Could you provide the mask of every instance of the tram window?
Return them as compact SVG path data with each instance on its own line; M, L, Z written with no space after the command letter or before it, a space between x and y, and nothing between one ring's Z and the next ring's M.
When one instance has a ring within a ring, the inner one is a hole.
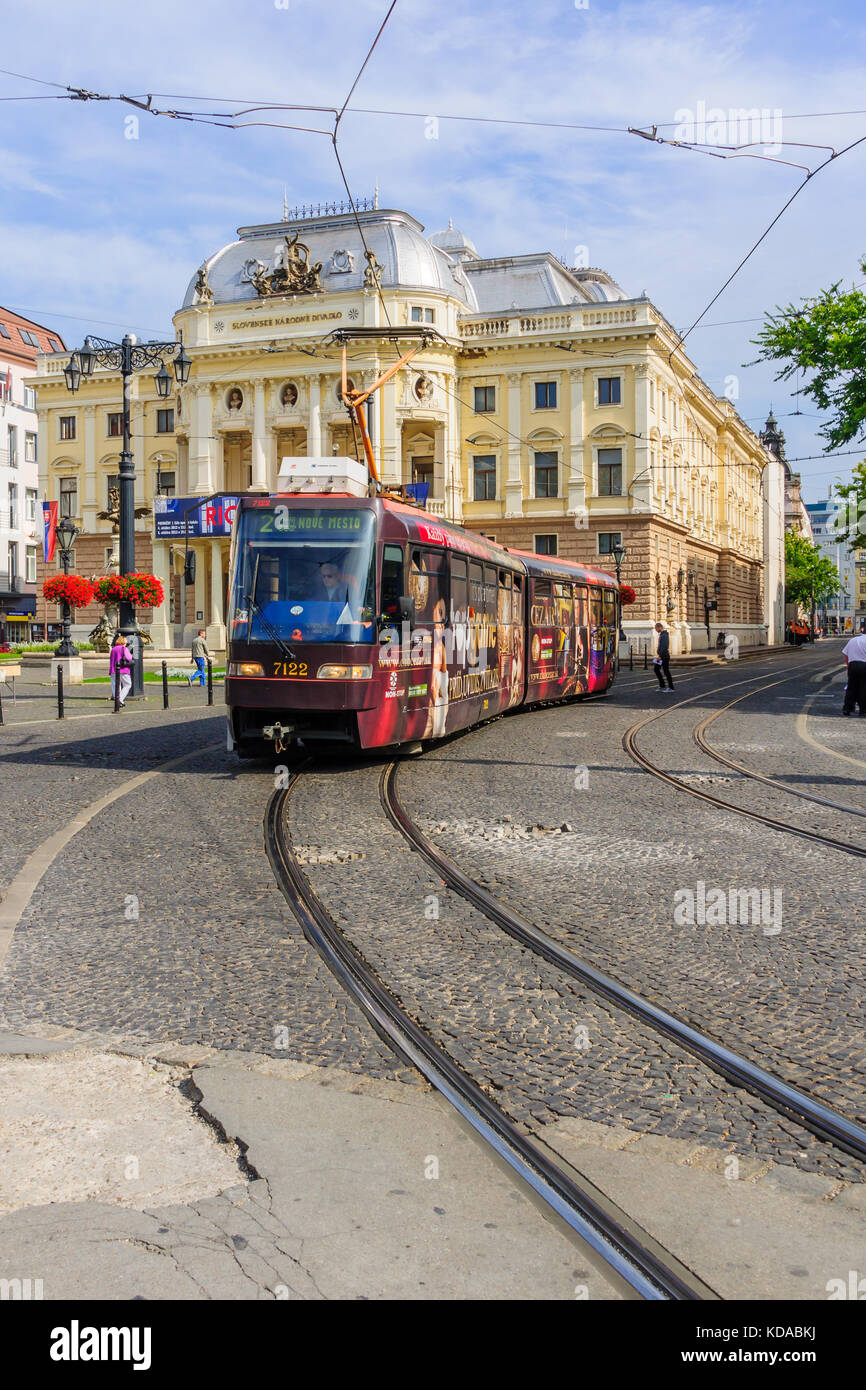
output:
M446 619L448 596L448 574L446 553L440 550L412 550L408 580L409 592L414 600L416 622L429 624ZM439 608L444 603L444 612Z
M394 545L385 545L383 552L381 590L381 613L396 621L400 620L399 598L404 592L403 569L403 554L402 547Z
M496 617L498 612L497 570L493 567L485 564L484 569L484 611L487 615Z
M534 590L536 598L550 597L552 594L552 584L549 580L535 579Z
M499 574L499 582L501 587L506 588L511 588L511 573L503 569L500 569Z
M614 625L616 618L616 596L612 590L605 590L603 599L606 625Z
M451 557L451 604L452 620L457 621L465 621L466 613L469 604L468 591L467 565L465 560L457 557Z
M483 611L484 604L483 581L483 569L480 563L470 562L469 569L469 604L478 613Z
M575 604L575 622L578 627L587 627L589 618L588 601L588 592L585 586L575 586L574 594Z
M515 574L513 578L512 603L512 620L514 624L522 625L523 621L523 580L521 575Z
M590 592L591 594L591 605L592 625L596 627L603 627L603 607L602 594L601 590L593 588Z

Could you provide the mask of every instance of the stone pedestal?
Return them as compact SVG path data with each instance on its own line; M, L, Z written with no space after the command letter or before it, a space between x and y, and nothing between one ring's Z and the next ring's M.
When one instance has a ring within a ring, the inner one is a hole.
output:
M58 667L63 670L63 679L64 687L83 683L83 657L78 657L53 658L51 662L51 673L52 681L56 684Z

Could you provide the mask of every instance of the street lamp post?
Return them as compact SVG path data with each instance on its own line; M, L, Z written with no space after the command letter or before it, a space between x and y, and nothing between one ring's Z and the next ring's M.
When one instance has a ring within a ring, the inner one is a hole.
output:
M69 575L71 551L79 530L69 517L64 517L55 529L60 552L61 565L65 576ZM64 598L62 623L63 627L62 639L55 655L60 658L76 657L80 654L71 637L71 605Z
M120 371L122 379L122 446L119 477L119 572L121 576L135 572L134 493L135 476L131 440L130 383L134 372L154 367L158 368L154 378L159 398L166 399L171 389L172 378L165 365L164 357L173 357L174 376L178 384L184 385L189 377L191 363L182 343L153 341L139 343L134 335L127 334L120 343L88 335L82 348L73 353L64 372L67 388L72 392L78 391L82 377L90 377L97 366ZM119 631L124 637L133 639L133 650L136 656L131 694L140 695L143 691L143 651L137 632L134 605L126 599L119 604Z
M611 553L613 557L615 565L617 581L619 587L621 580L621 570L627 551L620 543L612 547ZM619 637L620 642L626 640L625 634L622 625L622 606L620 601L620 614Z

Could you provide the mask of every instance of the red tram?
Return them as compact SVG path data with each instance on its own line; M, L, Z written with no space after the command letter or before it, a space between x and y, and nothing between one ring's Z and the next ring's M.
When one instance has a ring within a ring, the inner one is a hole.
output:
M617 583L608 573L505 548L396 499L325 493L240 497L232 540L226 694L229 748L247 757L300 742L307 746L339 743L359 749L387 748L435 739L494 717L511 708L605 691L616 675L619 608Z

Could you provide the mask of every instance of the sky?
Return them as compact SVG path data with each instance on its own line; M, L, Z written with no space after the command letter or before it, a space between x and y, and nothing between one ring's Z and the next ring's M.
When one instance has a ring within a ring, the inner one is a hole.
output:
M605 268L630 296L646 292L680 333L692 324L805 177L805 172L866 133L866 9L856 0L758 0L708 4L599 0L473 0L458 7L427 0L398 0L340 124L340 155L354 197L370 196L378 183L380 206L406 209L432 232L454 222L487 257L543 251ZM237 131L206 123L216 113L275 103L341 108L391 0L207 0L140 0L134 5L105 0L31 0L6 10L0 30L0 67L20 76L0 75L0 302L56 327L72 347L85 335L172 337L171 320L200 261L234 239L237 227L280 219L285 186L290 207L345 196L329 136L280 126L325 127L334 117L313 110L248 113ZM864 284L866 142L815 174L686 341L688 353L713 391L730 394L747 424L760 430L771 403L809 500L817 500L866 453L825 458L816 408L755 359L754 339L766 313L835 284ZM759 136L755 158L716 158L628 133L656 126L658 136L737 144ZM203 112L201 123L155 116L118 101L66 100L65 87L152 100L156 108ZM767 113L759 129L745 133L735 113L754 109ZM700 131L700 113L725 125Z

